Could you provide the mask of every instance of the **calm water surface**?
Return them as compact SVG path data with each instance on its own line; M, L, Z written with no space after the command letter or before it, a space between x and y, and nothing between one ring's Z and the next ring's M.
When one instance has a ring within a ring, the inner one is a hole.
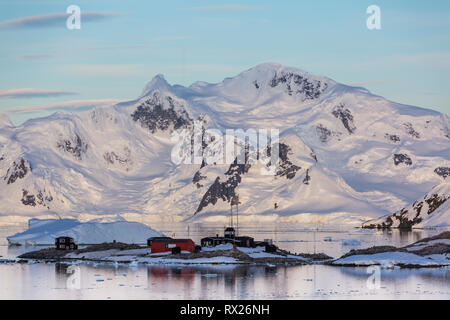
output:
M221 266L135 266L99 264L80 264L76 265L36 263L34 264L0 264L0 299L7 299L270 299L450 299L450 268L424 269L398 269L381 271L380 286L377 290L372 288L366 284L370 275L366 268L348 268L317 265L273 268L265 267ZM295 252L311 253L316 252L323 252L336 258L354 248L363 248L375 245L389 245L402 246L428 236L442 232L442 230L427 230L408 232L375 232L336 226L317 226L309 227L290 225L275 225L241 226L240 233L253 236L259 241L270 237L279 247ZM223 233L223 226L199 224L184 225L173 224L152 226L170 236L189 237L198 242L203 236ZM8 248L5 237L25 228L0 227L0 255L4 257L14 257L25 251L37 250L31 247Z

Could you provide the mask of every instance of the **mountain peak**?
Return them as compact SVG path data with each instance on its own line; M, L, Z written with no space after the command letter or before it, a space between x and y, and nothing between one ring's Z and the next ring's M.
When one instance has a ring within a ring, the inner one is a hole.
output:
M257 65L250 69L276 69L283 68L286 67L281 64L274 62L265 62Z
M155 75L153 78L150 82L149 81L143 90L141 94L141 97L145 96L149 94L153 91L157 89L158 89L162 91L170 91L171 85L165 80L164 75L160 74Z
M12 122L11 122L9 117L7 113L5 112L0 112L0 128L8 126L13 126Z
M326 80L330 82L331 80L325 77L311 74L305 70L293 67L286 66L278 63L272 62L266 62L257 65L247 70L242 73L243 74L250 72L255 72L262 73L266 72L270 74L276 74L285 73L285 74L289 73L301 75L308 78Z
M194 89L199 92L203 92L214 89L216 93L220 92L221 95L233 100L242 104L264 104L268 101L280 98L280 95L302 102L317 99L329 88L337 83L325 77L310 74L300 69L284 66L280 64L272 62L259 64L241 73L232 78L227 78L213 87L196 85Z

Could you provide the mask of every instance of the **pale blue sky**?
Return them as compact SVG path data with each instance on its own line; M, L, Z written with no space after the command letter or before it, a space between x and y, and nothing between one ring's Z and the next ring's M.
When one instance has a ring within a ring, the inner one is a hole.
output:
M170 83L188 85L197 80L218 82L262 62L275 62L299 68L315 74L327 76L339 82L362 86L393 101L430 108L450 114L450 0L423 1L406 0L388 1L363 0L279 1L185 1L53 0L0 0L0 39L2 49L0 53L0 111L7 111L16 124L28 118L49 114L57 110L84 110L92 104L92 100L135 98L155 74L162 73ZM63 13L70 4L80 5L81 11L92 14L81 21L82 30L67 30L64 18L49 18L48 14ZM381 30L370 31L366 27L366 8L373 3L381 8ZM79 105L77 109L70 109L70 105ZM31 16L39 16L34 19L21 19Z

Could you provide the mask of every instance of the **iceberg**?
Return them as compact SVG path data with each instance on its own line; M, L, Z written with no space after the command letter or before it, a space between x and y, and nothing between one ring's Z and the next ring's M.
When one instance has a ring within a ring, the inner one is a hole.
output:
M110 222L92 221L84 222L74 219L30 219L28 228L26 231L7 237L9 245L53 245L56 237L63 236L73 237L77 244L96 244L113 241L127 243L145 244L149 237L164 236L161 232L155 230L150 227L138 222L131 222L124 220Z

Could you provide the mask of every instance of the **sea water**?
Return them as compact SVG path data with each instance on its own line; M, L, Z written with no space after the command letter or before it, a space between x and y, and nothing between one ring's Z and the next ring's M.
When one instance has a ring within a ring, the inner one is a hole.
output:
M450 299L450 268L398 269L380 269L378 286L373 286L371 280L372 272L369 268L337 267L322 265L312 265L288 267L257 266L206 265L188 266L178 265L166 266L84 263L71 264L59 263L27 263L23 264L0 264L0 299ZM423 238L442 232L442 230L419 230L410 232L365 230L334 226L302 226L293 224L285 225L240 226L239 234L254 236L256 240L272 239L276 245L291 252L314 253L323 252L333 257L338 257L352 249L365 248L377 245L403 246ZM153 226L170 236L191 238L197 242L203 237L222 233L224 226L199 224L172 224L168 225ZM22 228L0 227L0 255L4 258L13 258L24 252L39 249L34 247L8 247L5 237L18 231Z

